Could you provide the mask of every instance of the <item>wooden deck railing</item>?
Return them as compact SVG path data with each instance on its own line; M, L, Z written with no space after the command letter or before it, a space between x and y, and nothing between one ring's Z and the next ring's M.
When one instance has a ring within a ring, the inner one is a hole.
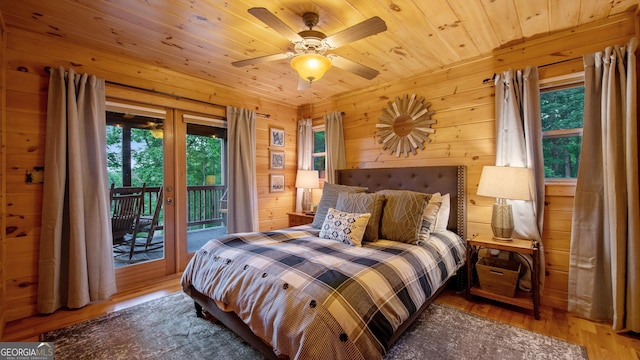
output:
M208 224L222 226L223 218L223 214L221 211L221 200L226 189L225 185L207 185L203 186L187 186L187 226L206 225ZM141 215L152 216L158 199L160 187L146 187L144 197L144 203ZM161 211L159 221L159 228L162 228L163 222L163 213Z
M210 224L221 225L223 220L221 211L221 198L223 197L226 187L221 185L206 186L187 186L187 207L188 211L187 215L188 219L187 225L189 226Z

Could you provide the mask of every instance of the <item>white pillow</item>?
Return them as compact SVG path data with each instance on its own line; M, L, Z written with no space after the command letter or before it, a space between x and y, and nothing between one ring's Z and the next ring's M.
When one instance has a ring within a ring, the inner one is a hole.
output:
M327 215L324 221L319 234L319 237L329 239L337 240L349 245L357 246L361 246L365 230L371 214L367 213L361 214L344 212L329 208Z
M441 203L437 218L435 223L435 227L434 231L443 231L447 230L447 228L450 212L450 194L441 195L438 191L438 193L433 194L429 202L429 203L434 202L439 202Z

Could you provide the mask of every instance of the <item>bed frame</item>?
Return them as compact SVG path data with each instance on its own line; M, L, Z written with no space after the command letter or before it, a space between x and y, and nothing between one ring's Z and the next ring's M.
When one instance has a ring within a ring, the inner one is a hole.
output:
M436 166L432 167L382 168L336 170L336 183L346 185L368 187L370 192L386 189L408 190L429 193L439 192L443 194L449 193L451 197L451 209L448 228L458 234L464 239L466 238L466 205L465 186L466 170L465 166ZM272 347L264 342L251 331L249 327L234 312L225 312L219 309L214 301L190 286L185 292L194 299L197 316L211 318L223 324L260 352L266 359L281 359L273 351ZM423 306L400 326L392 336L390 342L390 347L400 337L415 320L447 286L449 281L435 292ZM459 274L464 272L459 270Z

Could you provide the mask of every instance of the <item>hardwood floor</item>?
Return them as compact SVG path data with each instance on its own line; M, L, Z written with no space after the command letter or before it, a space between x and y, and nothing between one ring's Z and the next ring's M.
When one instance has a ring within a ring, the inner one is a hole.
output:
M614 333L609 324L593 322L576 317L566 312L548 307L541 307L541 320L535 320L530 311L482 299L466 300L463 294L446 289L436 301L462 310L488 318L585 346L590 360L640 360L640 334ZM179 283L180 275L172 275L150 284L145 285L134 291L128 291L115 295L110 300L89 305L79 310L62 310L47 316L37 316L8 323L5 329L2 341L38 341L39 334L142 303L181 290Z
M617 333L612 330L610 323L599 323L583 319L558 309L542 306L540 312L540 320L535 320L531 311L483 299L475 298L470 301L466 300L463 293L456 293L447 289L436 301L478 315L515 326L564 340L568 342L585 346L590 360L640 360L640 334Z
M88 305L80 309L74 310L61 310L49 315L35 316L10 322L6 324L2 340L3 342L18 341L38 341L40 334L49 331L61 328L145 302L151 300L162 297L181 290L180 281L181 274L167 276L154 282L144 284L135 290L126 291L115 295L110 299L105 301Z

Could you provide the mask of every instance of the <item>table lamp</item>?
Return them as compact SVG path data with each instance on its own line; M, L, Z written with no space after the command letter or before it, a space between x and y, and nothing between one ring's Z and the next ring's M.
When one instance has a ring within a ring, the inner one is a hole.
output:
M311 189L319 188L319 174L317 170L298 170L297 173L295 187L303 189L302 208L303 212L308 213L312 212L311 207L312 203L311 198Z
M496 197L496 202L493 206L491 225L494 239L504 241L512 241L512 235L514 228L512 209L511 205L506 202L506 199L517 200L531 200L530 187L531 170L529 168L502 166L484 166L481 174L480 181L478 186L477 195L492 197Z

